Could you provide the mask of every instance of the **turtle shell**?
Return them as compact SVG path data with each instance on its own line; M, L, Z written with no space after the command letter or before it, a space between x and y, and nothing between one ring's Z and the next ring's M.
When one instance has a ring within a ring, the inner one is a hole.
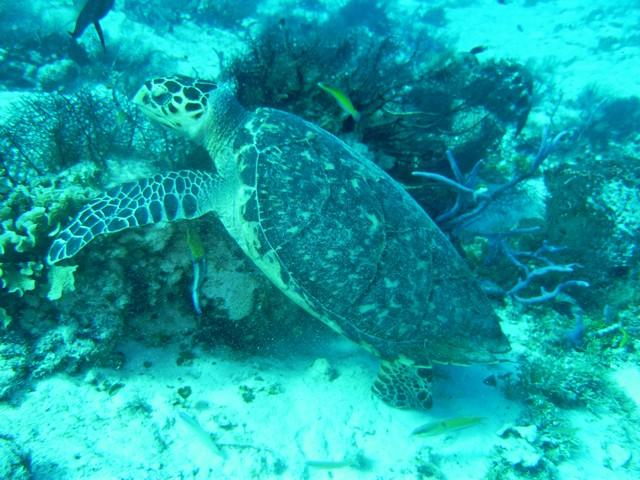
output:
M445 236L403 188L373 163L357 154L341 140L296 116L272 109L258 109L237 132L233 145L241 184L236 215L236 240L264 273L294 301L338 332L383 357L407 356L412 359L462 363L492 360L494 352L506 351L508 343L500 329L497 317L464 263Z

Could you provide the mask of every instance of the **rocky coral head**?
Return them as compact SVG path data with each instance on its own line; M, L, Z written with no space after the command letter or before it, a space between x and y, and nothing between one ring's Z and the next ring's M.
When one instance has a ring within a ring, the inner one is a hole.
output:
M150 119L182 134L193 140L200 141L202 137L202 131L206 116L209 93L217 89L219 84L213 82L177 75L165 77L161 77L146 81L134 96L133 100Z

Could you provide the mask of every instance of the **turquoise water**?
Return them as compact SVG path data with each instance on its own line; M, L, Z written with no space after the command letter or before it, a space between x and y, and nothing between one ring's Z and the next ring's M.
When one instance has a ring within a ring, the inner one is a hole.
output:
M640 132L638 2L530 1L266 1L90 2L0 3L0 453L0 478L32 479L270 479L504 479L630 479L638 477L639 339Z

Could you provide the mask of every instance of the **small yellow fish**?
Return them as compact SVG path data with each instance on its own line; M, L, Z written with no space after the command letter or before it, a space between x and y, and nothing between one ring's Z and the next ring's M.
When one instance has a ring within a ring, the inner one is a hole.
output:
M358 112L349 98L343 91L337 88L330 86L323 82L318 82L318 86L333 97L341 108L350 115L351 115L356 122L361 118L360 112Z
M485 417L456 417L452 418L435 421L427 423L418 427L412 431L411 435L431 436L435 436L463 429L474 426L482 422Z

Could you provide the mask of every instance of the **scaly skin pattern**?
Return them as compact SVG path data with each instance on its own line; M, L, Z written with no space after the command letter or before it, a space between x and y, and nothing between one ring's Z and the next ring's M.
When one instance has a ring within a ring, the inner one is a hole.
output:
M47 261L51 265L73 256L97 236L117 232L125 229L147 225L158 222L197 218L210 210L208 206L209 189L213 180L212 175L207 172L183 170L155 176L151 178L124 184L109 190L86 205L69 225L57 235L48 252Z

